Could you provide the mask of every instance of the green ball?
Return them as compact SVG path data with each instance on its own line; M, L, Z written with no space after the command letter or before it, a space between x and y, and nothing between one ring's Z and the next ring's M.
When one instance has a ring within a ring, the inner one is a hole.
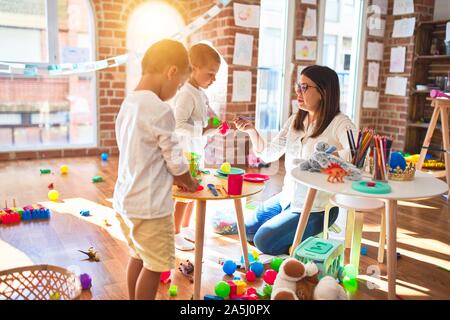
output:
M358 284L356 279L351 279L348 277L344 277L343 281L343 285L345 289L348 293L353 294L357 291L358 287Z
M215 289L215 294L220 297L225 298L229 296L231 289L229 285L224 281L220 281L216 284Z
M263 291L265 295L270 296L272 292L272 286L270 285L265 285Z
M216 117L215 116L212 120L212 124L214 127L218 127L221 123L220 119L219 119Z
M272 259L271 266L272 269L278 272L281 264L282 264L283 260L283 259L279 257L276 257Z
M358 270L357 269L354 265L350 264L349 264L344 267L344 277L348 277L351 280L356 279L358 274Z

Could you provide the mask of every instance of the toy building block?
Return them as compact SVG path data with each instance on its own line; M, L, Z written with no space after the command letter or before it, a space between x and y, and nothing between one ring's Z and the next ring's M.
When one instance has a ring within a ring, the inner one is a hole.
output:
M234 281L235 285L236 283L237 291L237 295L243 295L245 293L247 285L246 282L239 280Z
M249 300L249 299L248 295L244 294L240 295L230 295L230 299L233 300Z
M233 281L227 281L228 285L229 283L230 289L230 295L236 295L237 293L237 286L235 282Z
M93 183L102 182L103 180L102 176L94 176L92 179L92 181Z
M80 210L80 215L84 217L92 216L91 215L89 210L82 210L81 212Z
M204 297L204 300L223 300L225 299L219 296L208 294L207 293Z
M43 168L45 169L40 169L40 173L43 174L50 174L51 173L51 169L49 169Z
M252 294L248 295L248 300L258 300L258 295L256 294Z
M173 296L177 296L178 291L178 287L175 285L171 285L169 289L169 295L173 297Z

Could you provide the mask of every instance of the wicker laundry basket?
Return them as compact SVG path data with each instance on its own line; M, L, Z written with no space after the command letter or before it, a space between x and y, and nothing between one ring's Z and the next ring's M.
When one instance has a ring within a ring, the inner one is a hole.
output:
M64 268L50 265L35 265L31 266L23 267L0 271L0 300L51 300L53 294L53 299L70 300L79 299L82 290L80 281L78 276Z

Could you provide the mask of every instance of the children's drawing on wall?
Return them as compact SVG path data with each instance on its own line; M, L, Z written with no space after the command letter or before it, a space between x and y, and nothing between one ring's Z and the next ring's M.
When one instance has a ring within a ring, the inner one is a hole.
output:
M405 63L406 47L396 47L391 49L390 72L396 72L400 73L404 72L405 67Z
M252 83L252 75L251 71L233 71L233 85L232 102L247 102L251 101Z
M296 43L295 56L297 60L316 60L316 52L317 42L315 41L311 41L297 40Z
M238 65L251 66L252 62L253 41L254 37L251 35L236 33L235 38L235 42L233 60L233 64Z
M393 15L401 15L414 13L414 1L412 0L394 0L393 11Z
M260 12L260 6L254 5L247 5L238 3L234 3L234 15L235 25L244 27L253 28L259 28Z
M306 12L305 18L302 35L305 36L309 36L314 37L317 35L316 30L316 9L312 9L308 8Z
M378 87L379 69L380 64L375 62L370 62L368 66L368 75L367 86L372 87Z

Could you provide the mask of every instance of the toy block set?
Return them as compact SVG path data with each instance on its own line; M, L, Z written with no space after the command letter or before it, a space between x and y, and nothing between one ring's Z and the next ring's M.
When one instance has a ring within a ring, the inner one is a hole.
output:
M8 209L6 201L5 204L5 208L0 209L0 225L6 225L18 223L22 221L26 221L40 219L50 219L50 210L39 204L28 205L23 207L16 207L14 200L13 202L13 207Z

